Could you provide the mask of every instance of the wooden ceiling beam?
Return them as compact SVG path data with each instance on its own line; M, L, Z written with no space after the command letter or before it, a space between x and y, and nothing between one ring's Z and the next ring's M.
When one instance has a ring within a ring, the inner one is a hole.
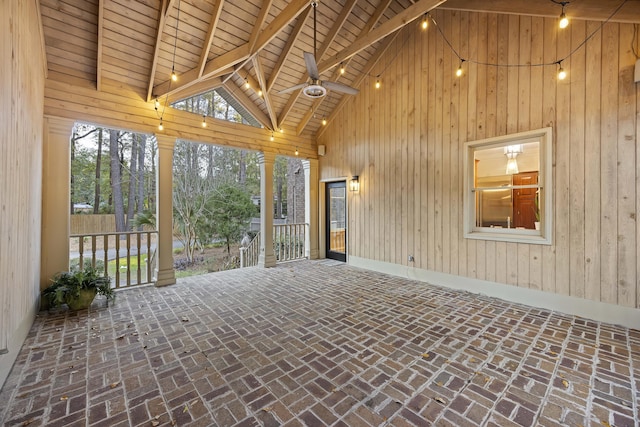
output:
M264 0L260 12L253 29L249 40L250 50L252 53L256 43L259 35L261 33L261 29L267 17L272 4L272 0Z
M350 58L368 47L372 44L384 38L388 35L396 31L432 9L444 3L447 0L419 0L418 2L409 7L371 31L363 37L358 39L348 47L337 54L318 64L319 71L321 74L342 62Z
M222 86L228 91L228 93L232 96L263 126L270 129L271 122L268 116L242 91L238 90L237 86L232 86L231 83L227 83Z
M238 47L207 62L204 71L201 76L197 68L192 69L180 75L177 82L166 81L154 87L152 92L157 96L163 96L175 92L180 89L195 84L200 80L222 71L230 67L236 67L237 70L241 69L253 56L267 45L285 28L297 17L308 4L308 0L294 0L261 32L252 52L249 41ZM241 62L242 66L238 66Z
M232 72L232 69L227 69L225 74L224 72L201 81L184 89L171 94L168 99L168 104L171 104L177 101L192 97L218 88L222 86L226 74Z
M286 60L299 36L304 26L306 20L311 10L310 5L306 10L298 16L296 24L287 41L274 67L271 75L267 83L266 93L270 93L272 88L280 73Z
M158 22L158 27L156 37L154 52L151 69L150 72L147 96L147 103L153 98L153 86L159 55L161 40L169 11L173 6L175 0L163 0L159 11Z
M353 82L354 86L358 87L369 74L397 37L400 31L397 31L388 37L380 44L378 48L364 68L360 73L360 76ZM344 106L348 102L349 98L344 96L332 111L327 119L330 123ZM318 133L317 138L321 135L327 127L322 127Z
M263 70L259 54L253 57L253 63L256 74L260 87L262 91L262 98L265 103L270 120L272 125L271 129L275 131L278 127L277 124L277 120L270 97L266 90L266 80L264 76Z
M339 32L342 27L353 9L355 5L357 0L347 0L344 5L341 11L327 35L320 50L317 53L317 61L319 61L325 54L328 49L333 43ZM316 54L314 51L314 55Z
M379 6L363 28L358 37L359 38L363 37L369 33L377 24L392 1L393 0L383 0L382 4ZM315 100L311 109L303 117L297 127L297 135L301 135L311 119L313 118L314 114L326 98L326 95L325 97ZM336 68L331 79L332 81L337 81L341 75L338 68ZM349 98L347 97L343 97L343 101ZM347 63L352 59L350 58Z
M212 17L205 40L202 52L200 57L198 67L199 71L198 78L202 77L212 44L215 33L223 7L225 0L217 0L214 6Z

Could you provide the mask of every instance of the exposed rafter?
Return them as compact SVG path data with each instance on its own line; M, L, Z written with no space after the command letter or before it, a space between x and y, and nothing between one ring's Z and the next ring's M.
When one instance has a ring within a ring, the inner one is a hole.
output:
M199 71L198 78L202 77L206 63L218 24L225 0L217 0L214 6L212 17L205 40L199 62L198 67Z
M397 31L385 39L379 46L375 53L369 60L367 64L359 76L354 83L355 86L359 86L372 70L397 37L400 31ZM349 98L344 96L335 108L333 110L327 120L331 122L342 108L348 102ZM317 137L321 135L327 127L324 127L319 130Z
M162 36L169 11L173 6L175 0L163 0L159 12L158 21L158 25L155 44L152 64L150 72L148 89L147 94L147 102L153 98L153 84L158 62Z
M321 74L327 71L341 62L345 61L365 49L369 46L401 28L408 23L412 21L446 1L447 0L421 0L407 8L379 26L371 31L367 36L361 38L337 54L318 64L318 69Z
M359 35L359 39L367 35L377 24L392 0L383 0L382 4L378 7L365 26ZM312 108L303 117L297 127L297 135L301 135L304 130L314 115L314 113L320 106L327 97L323 97L314 101ZM331 80L337 80L341 76L339 69L335 69ZM352 58L346 61L348 63ZM343 97L345 100L347 97Z
M271 128L271 122L268 116L241 90L236 86L231 83L227 83L223 86L231 95L235 99L263 126L267 128Z
M272 126L271 129L276 131L278 127L276 115L273 108L271 101L270 96L266 91L266 80L264 76L263 70L259 54L253 57L253 63L254 67L260 87L262 90L262 97L265 103Z
M256 21L249 40L250 50L252 53L253 51L259 35L261 33L261 29L265 22L272 4L272 0L265 0L262 5L260 12Z
M312 8L308 7L305 11L298 16L296 24L287 41L274 67L271 75L267 83L266 92L270 92L282 69L284 64L288 57L304 26L306 20Z
M301 13L308 4L308 0L294 0L262 31L258 37L253 50L248 42L212 60L208 61L201 76L197 68L193 69L181 74L177 82L171 85L169 80L154 87L153 91L156 96L162 96L166 94L194 84L201 80L228 68L247 61L254 55L261 50L268 44Z

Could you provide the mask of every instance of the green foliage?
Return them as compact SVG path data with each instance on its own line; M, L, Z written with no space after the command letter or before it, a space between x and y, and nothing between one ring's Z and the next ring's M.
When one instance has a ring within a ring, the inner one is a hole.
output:
M227 253L230 254L230 242L233 240L239 240L246 230L250 219L257 213L257 209L251 200L250 194L238 186L233 184L224 184L217 188L212 197L210 203L210 208L212 223L212 231L216 236L225 240L227 245Z
M99 294L104 295L111 300L115 300L115 294L111 286L110 278L102 274L101 271L89 265L82 270L78 269L72 269L71 271L58 273L52 280L53 283L42 292L43 297L47 300L50 305L59 306L64 303L68 304L75 299L80 298L80 290L94 290Z

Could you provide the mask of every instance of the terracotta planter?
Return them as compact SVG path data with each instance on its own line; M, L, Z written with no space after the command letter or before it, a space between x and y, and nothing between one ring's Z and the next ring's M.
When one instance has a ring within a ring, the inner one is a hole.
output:
M75 311L89 308L93 301L97 293L97 289L81 289L78 298L68 298L66 302L70 309Z

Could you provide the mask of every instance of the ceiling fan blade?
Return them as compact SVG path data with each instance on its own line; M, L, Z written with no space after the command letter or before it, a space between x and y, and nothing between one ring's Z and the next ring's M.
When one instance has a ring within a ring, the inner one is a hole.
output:
M304 52L304 58L309 76L312 80L319 80L319 73L316 61L314 55L310 53L306 52Z
M338 82L323 81L322 84L325 88L331 90L347 94L354 95L358 94L359 90Z
M309 84L305 82L282 90L276 93L280 94L284 94L292 92L296 90L302 89L308 85Z

